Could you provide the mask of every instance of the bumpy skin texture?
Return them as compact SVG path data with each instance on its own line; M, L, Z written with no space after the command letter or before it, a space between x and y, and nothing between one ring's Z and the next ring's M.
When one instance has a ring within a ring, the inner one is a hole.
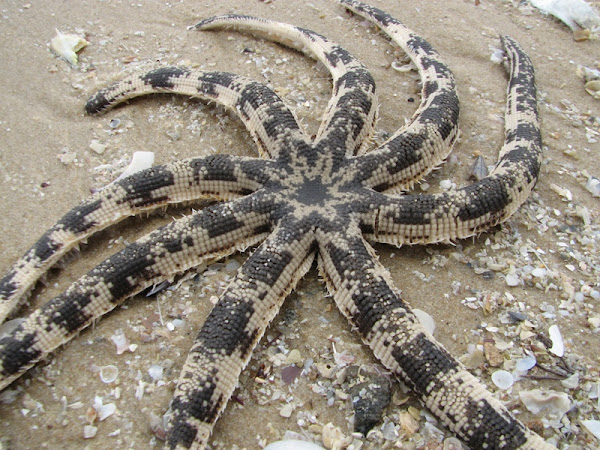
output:
M410 187L445 158L457 137L459 108L453 75L429 44L387 13L352 0L339 0L344 6L374 22L408 53L419 70L423 84L421 104L410 122L372 152L365 151L376 120L377 101L375 83L367 69L344 49L312 31L252 17L228 15L203 20L195 28L203 30L232 27L262 35L298 49L322 62L333 75L333 94L316 138L306 136L292 113L275 93L264 85L234 74L169 67L126 79L97 93L86 105L87 113L96 113L133 97L158 92L183 94L217 102L236 113L252 135L262 158L247 158L224 155L194 158L148 169L114 183L69 212L23 256L0 282L0 318L5 319L43 272L80 241L123 218L169 204L211 197L223 201L159 228L105 261L25 320L13 333L0 341L0 388L5 386L96 319L135 294L213 258L228 255L252 245L258 245L219 300L200 331L185 363L171 407L172 412L166 446L170 448L203 448L255 346L286 297L317 258L319 271L340 309L386 368L408 383L436 416L473 448L553 448L521 424L424 329L399 294L368 241L397 245L449 241L474 235L505 220L524 202L536 183L540 167L541 147L532 64L518 44L508 37L501 37L508 61L509 80L506 116L506 138L496 167L484 180L460 189L436 195L393 195Z

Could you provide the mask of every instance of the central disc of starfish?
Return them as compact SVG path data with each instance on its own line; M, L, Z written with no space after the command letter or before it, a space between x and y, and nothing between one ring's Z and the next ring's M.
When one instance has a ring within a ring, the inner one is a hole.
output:
M320 177L315 179L306 179L296 190L295 198L297 201L306 205L317 205L323 207L334 198L331 191L331 186L323 183Z

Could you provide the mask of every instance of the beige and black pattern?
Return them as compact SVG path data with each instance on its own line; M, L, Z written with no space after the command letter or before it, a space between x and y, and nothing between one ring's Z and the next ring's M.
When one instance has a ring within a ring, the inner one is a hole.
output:
M221 201L154 231L103 262L31 316L0 342L0 387L4 387L82 329L135 294L209 260L258 245L216 304L198 335L185 364L171 406L172 411L167 448L203 448L258 340L292 289L317 259L319 271L340 309L386 368L408 383L435 415L472 448L552 448L518 421L422 327L391 281L389 273L379 262L369 241L396 245L450 241L474 235L505 220L524 202L536 183L540 167L541 147L532 64L516 42L502 36L510 76L506 114L506 138L496 167L485 179L464 188L434 195L393 195L409 188L445 158L457 137L459 107L452 73L429 44L386 13L353 0L339 0L344 6L374 22L414 60L423 82L421 103L411 121L373 151L366 152L376 119L377 101L374 81L366 68L344 49L312 31L252 17L229 15L206 19L195 27L201 30L233 27L259 34L298 49L322 62L333 75L333 93L320 129L314 139L305 135L294 115L272 90L257 82L231 73L196 71L175 66L128 78L98 93L86 104L86 112L93 114L136 96L158 92L178 93L220 103L237 114L252 135L262 159L222 155L194 158L148 169L112 184L69 212L32 247L0 281L1 319L12 314L39 277L80 241L126 217L169 204L207 198Z

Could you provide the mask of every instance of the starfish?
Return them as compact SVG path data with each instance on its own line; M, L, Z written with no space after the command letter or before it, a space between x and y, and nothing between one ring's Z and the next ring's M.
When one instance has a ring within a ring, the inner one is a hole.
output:
M172 401L167 448L204 448L258 341L290 292L317 259L318 270L337 305L384 366L410 386L429 409L472 448L552 448L523 425L427 332L393 285L389 273L378 260L370 241L395 245L446 242L476 235L506 220L525 201L535 185L540 170L541 148L532 63L516 42L507 36L500 37L507 55L509 76L504 143L495 169L478 183L439 194L411 195L403 193L445 159L458 135L459 105L453 75L435 50L423 39L385 12L353 0L338 0L342 5L374 22L411 57L422 78L422 100L411 121L373 151L367 151L377 115L376 85L367 68L346 50L317 33L289 25L246 16L228 15L206 19L193 27L202 31L232 26L289 45L321 61L333 76L333 94L316 137L306 136L293 113L276 94L265 85L235 74L166 67L126 79L95 94L86 105L86 113L95 114L136 96L159 92L183 94L218 103L235 112L248 129L262 158L217 155L188 159L148 169L113 183L66 214L0 280L0 321L14 311L38 278L80 241L128 216L172 204L207 198L221 201L156 230L107 259L29 317L0 342L0 387L4 387L77 333L133 295L213 259L257 245L209 314L189 353Z

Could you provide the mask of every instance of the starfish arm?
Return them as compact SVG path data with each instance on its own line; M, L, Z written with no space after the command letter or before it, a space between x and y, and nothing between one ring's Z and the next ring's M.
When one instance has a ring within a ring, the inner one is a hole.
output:
M505 142L501 150L498 163L489 175L478 182L457 190L434 195L409 195L398 197L383 195L371 205L371 212L363 215L362 219L368 237L376 241L399 245L407 243L427 243L453 240L474 235L490 228L510 217L527 198L536 184L540 170L542 157L542 143L539 127L533 66L530 60L513 39L503 36L502 41L508 58L510 78L507 91L507 104L505 118Z
M125 299L188 270L207 260L225 256L260 242L267 234L270 203L251 196L230 202L211 206L175 221L145 236L101 263L70 286L65 292L34 312L9 335L0 340L0 389L5 387L48 354L100 317L122 303Z
M395 191L406 190L443 161L450 151L458 134L459 103L454 78L451 72L431 45L400 22L383 11L354 0L338 0L345 7L377 24L388 36L406 52L418 69L422 82L421 103L408 124L395 132L389 140L373 151L359 157L362 161L361 181L378 191L390 190Z
M270 171L271 162L228 155L214 155L201 158L193 158L147 169L113 183L89 198L67 213L38 240L8 271L0 281L0 323L19 306L38 279L70 250L93 234L130 216L146 212L171 204L206 198L226 200L246 194L259 188L266 181L266 173Z
M340 310L357 329L366 343L385 367L408 384L419 396L428 409L440 419L472 448L510 448L545 449L553 448L515 419L507 409L485 389L483 385L458 362L425 330L409 307L392 284L390 274L378 261L373 248L363 240L356 229L347 233L343 231L326 236L319 243L319 270Z
M314 235L296 227L278 226L270 236L257 249L242 266L207 318L192 347L180 376L171 406L171 413L166 448L204 448L215 423L235 389L239 375L250 359L252 351L270 322L278 312L283 301L310 267L314 258Z
M249 16L232 14L214 17L203 20L194 27L201 30L224 28L233 28L250 32L272 41L278 42L295 49L321 62L331 74L333 79L333 93L327 107L319 130L314 141L329 146L331 151L336 151L351 155L365 150L372 134L377 114L377 98L374 80L364 65L345 49L321 35L310 30L283 23Z
M258 148L259 154L264 157L277 157L278 149L291 139L304 140L305 136L294 115L277 95L276 93L263 84L245 77L231 73L194 70L178 67L166 67L151 71L143 75L134 75L101 90L88 100L85 109L88 114L98 113L132 98L153 93L169 93L186 95L208 101L214 101L235 113L246 126Z

